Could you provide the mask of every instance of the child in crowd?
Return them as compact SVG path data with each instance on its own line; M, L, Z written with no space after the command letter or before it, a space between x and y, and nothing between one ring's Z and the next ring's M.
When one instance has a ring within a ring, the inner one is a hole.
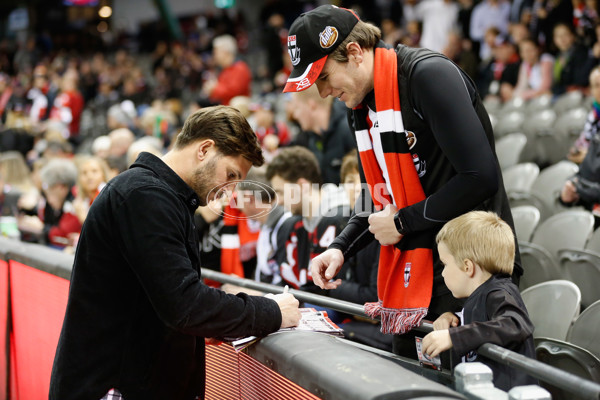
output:
M515 246L513 233L509 225L492 212L473 211L462 215L446 223L436 237L440 259L444 263L443 278L455 298L466 298L461 318L450 312L442 314L434 323L434 331L424 337L422 345L423 352L433 357L451 348L460 356L464 356L467 362L479 361L489 366L493 372L494 385L503 390L508 390L515 386L537 384L535 379L512 368L481 356L475 353L479 346L485 343L493 343L535 359L535 348L532 335L534 328L517 287L511 280L514 263Z

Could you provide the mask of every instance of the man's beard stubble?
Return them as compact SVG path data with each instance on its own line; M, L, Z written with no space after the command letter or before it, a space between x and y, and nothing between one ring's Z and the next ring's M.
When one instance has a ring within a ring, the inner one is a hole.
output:
M201 206L206 206L210 199L207 198L213 189L218 185L214 184L216 176L216 165L219 157L213 156L207 163L197 168L194 174L192 184L192 188L199 197Z

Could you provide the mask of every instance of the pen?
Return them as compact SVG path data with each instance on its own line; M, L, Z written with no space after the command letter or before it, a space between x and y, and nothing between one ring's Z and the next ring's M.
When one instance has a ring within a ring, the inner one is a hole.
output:
M286 292L287 294L289 290L289 286L287 285L286 284L283 290L284 295Z

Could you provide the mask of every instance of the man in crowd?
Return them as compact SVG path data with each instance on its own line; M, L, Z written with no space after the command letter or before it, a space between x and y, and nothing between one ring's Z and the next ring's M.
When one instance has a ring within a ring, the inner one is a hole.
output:
M288 293L267 298L243 294L231 295L205 285L201 282L198 239L194 227L194 211L215 197L216 190L236 180L244 179L251 165L261 166L263 159L255 134L241 114L231 107L219 106L201 109L188 118L171 151L160 158L144 151L129 169L110 181L92 204L81 234L76 252L66 313L51 376L50 399L146 399L191 399L204 398L205 372L205 338L237 337L251 335L262 336L284 327L296 326L300 318L297 300Z
M383 44L379 28L360 20L353 11L333 6L321 6L298 17L291 26L288 38L288 48L294 67L284 91L302 91L315 84L321 95L339 98L350 109L363 173L369 188L364 198L357 201L356 214L327 250L312 260L311 273L313 281L322 288L335 289L341 280L330 281L339 271L345 259L375 239L381 244L378 278L378 302L365 304L366 312L373 316L381 316L383 333L394 333L394 353L416 358L414 335L406 332L420 324L422 318L434 320L443 312L460 310L461 303L452 297L441 276L443 266L435 249L435 235L446 221L473 209L493 210L512 226L512 217L494 147L492 127L473 82L464 72L442 55L429 50L399 46L394 50ZM514 281L523 273L516 253Z

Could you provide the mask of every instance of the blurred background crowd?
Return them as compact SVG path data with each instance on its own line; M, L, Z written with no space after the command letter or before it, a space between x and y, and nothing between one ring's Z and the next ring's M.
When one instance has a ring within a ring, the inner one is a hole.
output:
M500 105L518 98L526 101L539 96L559 96L574 91L589 95L589 74L600 58L600 27L597 0L340 0L331 2L308 0L267 0L256 2L235 0L195 1L55 0L23 1L3 0L0 6L0 174L2 216L15 218L3 223L2 234L59 248L73 249L90 204L106 182L132 164L141 150L161 155L169 148L187 116L199 108L217 104L231 105L244 113L262 143L267 163L284 147L295 144L309 148L319 160L323 183L341 183L340 170L343 156L355 147L352 135L346 125L344 105L333 99L322 100L317 94L293 95L281 93L291 67L286 47L287 30L296 15L328 2L356 10L362 19L380 26L387 44L427 47L445 54L467 72L478 85L482 98ZM145 20L132 18L137 15L150 15Z

